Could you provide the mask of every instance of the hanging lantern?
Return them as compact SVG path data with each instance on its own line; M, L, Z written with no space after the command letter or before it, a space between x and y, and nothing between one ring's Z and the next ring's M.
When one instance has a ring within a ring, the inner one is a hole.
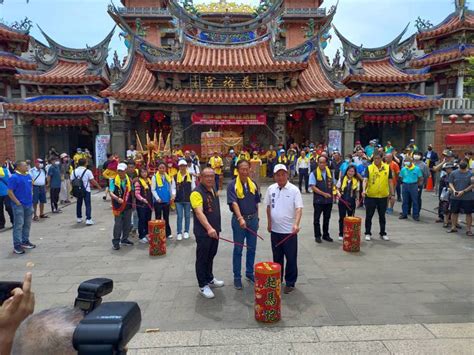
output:
M307 110L306 110L304 114L305 118L309 121L312 121L316 116L316 111L313 109L309 109Z
M33 124L36 126L41 126L43 123L43 119L39 117L38 117L33 120Z
M295 121L299 121L302 117L303 115L301 110L295 110L294 112L293 110L292 117Z
M291 130L293 127L293 122L288 122L287 125L288 125L288 129Z
M393 115L390 115L388 118L389 123L392 124L393 124L394 120L395 122L395 117L397 116Z
M462 115L464 116L462 117L465 123L468 124L469 124L470 120L472 119L472 115L468 114L464 114L466 115Z
M449 119L453 125L457 120L458 118L458 115L454 114L453 114L449 116Z
M140 114L140 118L143 123L147 123L151 118L151 113L148 111L142 111Z
M165 118L165 116L163 112L159 111L158 111L156 112L155 112L153 116L156 122L161 123Z

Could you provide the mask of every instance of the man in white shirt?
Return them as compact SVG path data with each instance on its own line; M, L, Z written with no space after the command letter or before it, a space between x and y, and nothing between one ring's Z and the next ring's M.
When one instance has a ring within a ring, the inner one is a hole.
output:
M94 224L91 215L91 190L90 185L92 184L100 190L101 186L98 184L94 178L92 171L86 168L87 160L81 157L78 162L78 166L73 172L70 177L71 181L77 178L82 180L83 185L85 190L83 195L78 197L77 200L76 211L77 223L82 223L82 205L84 201L86 212L86 225L90 226Z
M134 145L130 145L129 148L126 153L126 158L128 159L132 159L134 160L136 156L137 152L135 149Z
M282 279L285 257L287 264L284 272L285 282L284 293L291 293L294 289L298 274L297 265L297 234L300 229L300 223L302 215L303 203L301 193L297 187L288 181L288 172L286 166L282 164L277 164L274 168L273 172L276 183L271 185L267 190L264 202L266 206L268 224L267 229L271 234L271 238L273 257L273 261L280 264L282 268Z
M35 165L29 172L33 182L33 199L34 215L33 220L37 221L41 218L48 218L48 216L44 214L44 206L46 202L46 172L44 168L44 161L41 159L35 159ZM40 209L39 217L37 213L38 202L40 204L39 211Z

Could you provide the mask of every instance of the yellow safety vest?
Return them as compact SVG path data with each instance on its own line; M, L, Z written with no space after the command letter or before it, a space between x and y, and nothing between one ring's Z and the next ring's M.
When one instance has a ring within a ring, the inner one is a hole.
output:
M388 197L390 193L389 186L389 175L390 169L388 165L384 163L382 163L380 170L377 167L373 162L372 164L368 166L368 179L366 189L366 196L373 198L384 198Z

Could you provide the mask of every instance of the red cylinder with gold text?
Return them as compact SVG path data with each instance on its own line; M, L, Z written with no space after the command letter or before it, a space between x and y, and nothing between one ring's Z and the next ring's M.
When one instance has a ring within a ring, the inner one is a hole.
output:
M360 251L360 247L361 227L362 219L359 217L345 217L344 219L343 230L344 234L343 239L343 250L349 252L356 252Z
M149 256L158 256L166 254L166 225L164 220L152 220L148 222L149 251Z
M272 262L262 262L255 265L255 319L258 321L267 323L278 322L281 318L281 268L280 264Z

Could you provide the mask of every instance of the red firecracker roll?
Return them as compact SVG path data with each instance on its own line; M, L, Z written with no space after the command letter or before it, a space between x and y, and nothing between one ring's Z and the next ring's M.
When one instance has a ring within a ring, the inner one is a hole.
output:
M360 251L360 243L361 229L362 219L359 217L344 217L344 225L343 250L349 252L356 252Z
M149 242L149 255L153 256L166 255L166 225L164 220L152 220L148 222Z
M281 268L280 264L272 262L262 262L255 265L255 318L257 321L269 323L276 322L281 319Z

